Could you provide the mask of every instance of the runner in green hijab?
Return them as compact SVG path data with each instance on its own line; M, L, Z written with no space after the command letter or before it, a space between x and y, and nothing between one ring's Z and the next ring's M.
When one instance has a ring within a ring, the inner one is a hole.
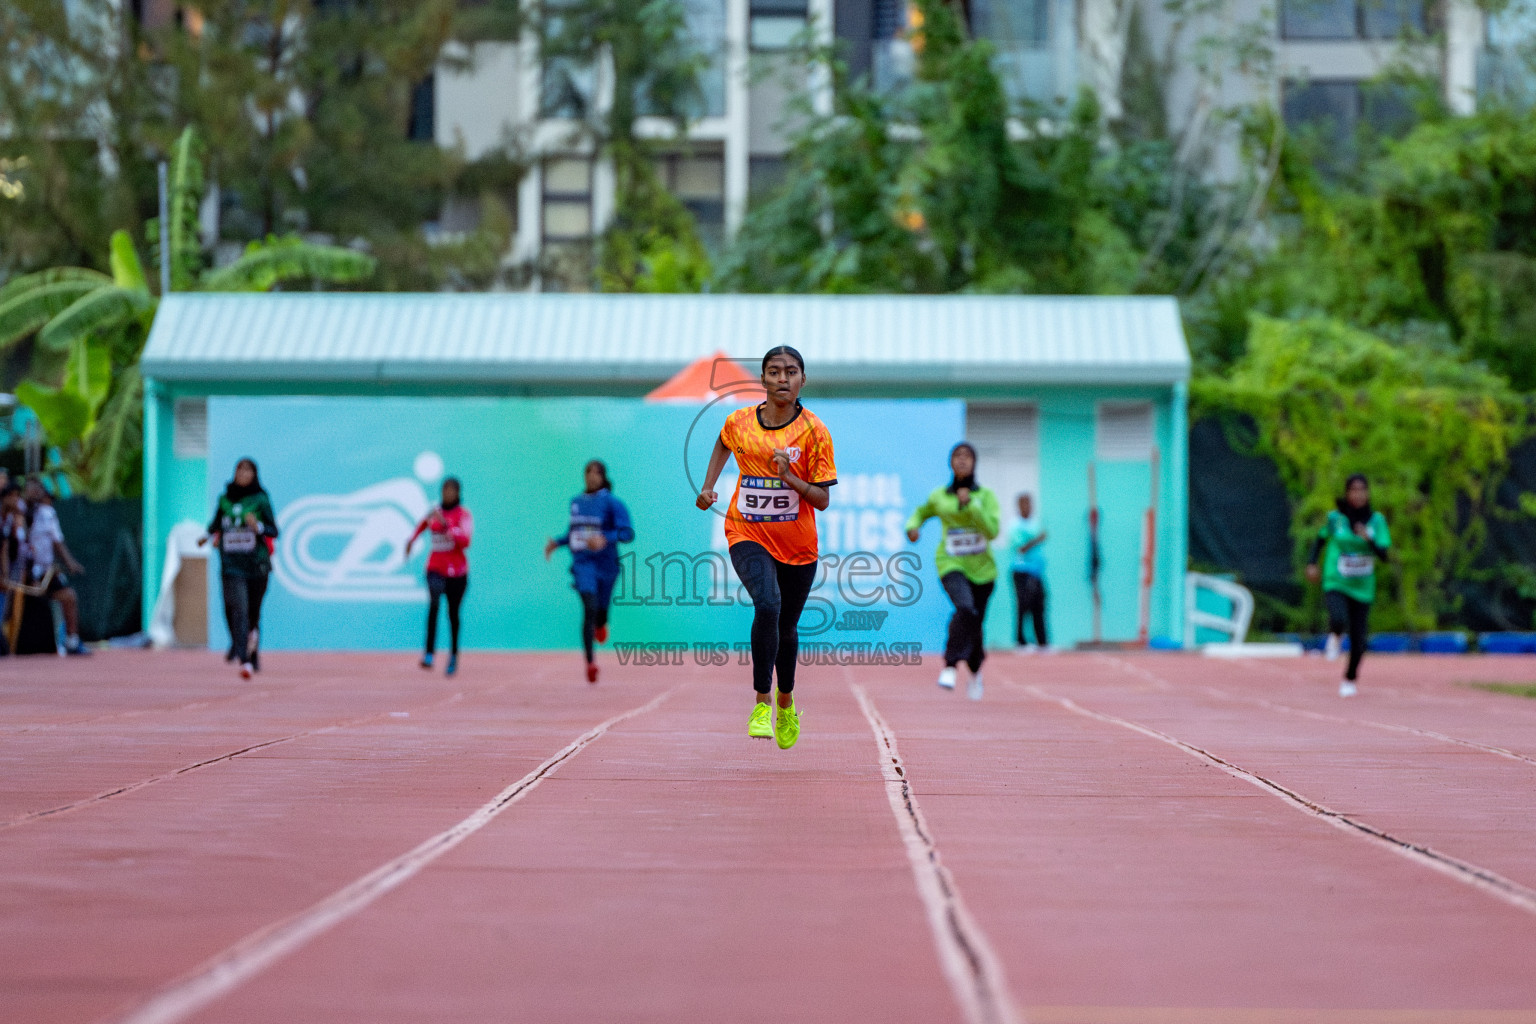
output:
M976 484L976 451L968 442L959 442L950 453L952 479L949 485L935 489L910 517L906 525L908 540L917 541L923 524L930 518L939 518L944 530L936 551L936 567L942 586L956 608L949 624L944 666L937 684L948 691L955 689L958 665L964 661L972 672L967 695L976 701L983 697L982 665L984 658L983 622L998 572L989 545L1000 530L1000 512L997 498L991 490Z
M1321 582L1329 618L1329 634L1326 650L1330 661L1338 657L1342 634L1348 633L1350 644L1349 658L1339 693L1342 698L1357 695L1357 673L1368 644L1368 615L1376 593L1376 560L1387 556L1391 541L1385 517L1371 508L1369 484L1364 474L1354 474L1348 478L1344 497L1338 499L1336 511L1330 512L1315 540L1306 573L1310 582Z

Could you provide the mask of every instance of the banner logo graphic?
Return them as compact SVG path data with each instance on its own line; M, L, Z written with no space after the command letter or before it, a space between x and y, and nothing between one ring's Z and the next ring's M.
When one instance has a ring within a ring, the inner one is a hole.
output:
M284 587L298 597L313 601L395 603L414 603L428 597L423 580L407 568L403 547L417 524L432 506L426 487L442 476L442 460L433 452L422 452L414 462L415 477L398 477L344 495L314 494L292 501L278 513L280 532L273 570Z

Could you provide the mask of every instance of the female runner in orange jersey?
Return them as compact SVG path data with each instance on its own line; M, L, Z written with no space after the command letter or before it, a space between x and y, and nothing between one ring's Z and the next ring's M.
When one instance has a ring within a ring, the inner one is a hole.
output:
M815 511L826 509L836 474L832 437L820 419L800 404L799 394L806 380L804 358L793 348L779 345L762 357L761 380L768 396L762 404L736 410L727 419L712 453L696 507L707 511L718 499L714 487L728 459L734 454L739 470L738 484L727 509L725 528L732 563L755 606L751 637L756 702L749 720L748 736L774 739L782 750L795 745L801 725L793 697L798 646L798 622L815 579L819 557ZM770 699L776 671L778 695L776 721L772 715Z

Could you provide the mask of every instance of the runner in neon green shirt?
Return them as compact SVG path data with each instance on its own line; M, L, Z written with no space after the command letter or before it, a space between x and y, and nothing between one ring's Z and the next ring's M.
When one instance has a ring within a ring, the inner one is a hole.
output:
M982 626L998 572L988 544L999 534L1000 514L997 498L992 491L975 483L976 450L967 442L959 442L950 453L952 480L948 486L935 489L905 524L909 540L917 542L922 525L930 518L939 518L944 531L936 550L936 566L941 583L956 609L949 624L944 667L937 682L940 687L954 690L958 664L964 660L972 674L967 696L976 701L983 697L982 665L985 655Z
M1368 645L1368 615L1376 593L1376 559L1385 558L1392 542L1385 517L1371 508L1368 480L1361 473L1349 476L1344 497L1338 500L1336 511L1330 512L1315 540L1306 573L1310 582L1321 582L1329 618L1329 634L1326 650L1329 660L1337 659L1343 633L1347 631L1351 644L1345 675L1340 687L1340 696L1354 696L1359 666Z

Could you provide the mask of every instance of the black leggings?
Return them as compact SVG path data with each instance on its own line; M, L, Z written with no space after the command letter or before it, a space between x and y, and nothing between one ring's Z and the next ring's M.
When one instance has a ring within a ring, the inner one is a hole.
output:
M456 656L459 648L460 622L460 606L467 587L467 576L451 577L429 572L427 576L429 599L426 636L426 654L435 653L439 599L446 596L450 635L451 653Z
M730 556L736 572L752 599L755 609L751 633L754 690L761 695L771 693L776 668L778 691L787 694L793 692L798 651L798 623L817 574L818 562L794 565L778 562L757 542L743 541L730 546Z
M983 625L987 606L994 588L995 582L974 583L958 570L947 573L941 577L941 584L955 607L955 612L950 619L945 654L945 666L952 668L964 661L973 673L979 670L984 660Z
M1371 603L1358 601L1338 591L1326 591L1324 595L1325 604L1329 619L1329 632L1338 636L1347 632L1351 643L1345 678L1353 682L1357 677L1359 666L1368 646L1368 619Z
M612 583L603 588L600 583L600 590L595 592L578 592L583 604L582 641L586 661L589 665L594 661L595 632L607 625L612 589Z
M224 574L221 583L226 621L231 639L230 651L244 664L251 662L258 649L261 608L268 583L268 575L262 574L247 577Z
M1017 607L1016 622L1016 644L1022 647L1026 643L1024 626L1026 614L1032 619L1036 644L1042 648L1048 645L1045 617L1045 591L1041 578L1030 572L1014 571L1013 576Z

